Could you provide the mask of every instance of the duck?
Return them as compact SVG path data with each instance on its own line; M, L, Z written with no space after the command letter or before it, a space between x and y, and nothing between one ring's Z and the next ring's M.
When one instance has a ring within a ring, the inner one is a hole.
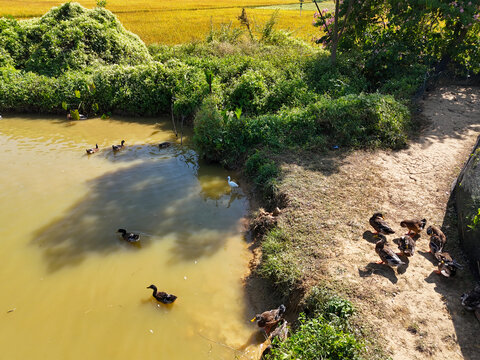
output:
M430 240L429 245L430 251L433 255L434 254L438 252L442 252L444 247L447 240L445 235L439 227L435 225L432 225L428 227L426 231L429 236L430 234Z
M391 248L385 245L387 240L385 236L382 235L380 240L376 244L375 251L379 256L381 260L376 263L381 264L386 264L392 267L394 267L405 264Z
M473 290L468 293L464 293L461 297L462 303L462 305L465 309L469 311L473 311L480 310L480 284L478 284Z
M161 143L160 142L159 147L160 149L170 147L171 145L171 143L166 141Z
M122 234L122 238L128 242L135 242L139 241L140 235L138 234L133 233L129 233L124 229L118 229L117 232Z
M79 114L79 120L85 120L89 118L85 115L81 114ZM71 114L69 112L67 115L67 120L71 120L73 119Z
M287 321L283 319L271 333L269 337L270 343L265 348L262 353L261 358L262 359L266 359L268 354L272 354L271 353L274 348L279 346L279 343L283 342L287 339L288 335L288 325ZM277 342L273 342L276 338Z
M435 255L436 253L441 252L442 252L445 244L445 242L441 237L434 235L430 237L429 248L430 249L429 252Z
M384 219L383 214L378 212L378 213L373 214L373 215L369 220L370 225L375 229L376 233L374 234L377 238L379 234L381 234L386 235L395 233L395 231L391 229L391 228L386 222Z
M86 149L87 154L92 154L99 151L99 148L97 143L95 148Z
M255 316L251 321L252 322L257 321L257 325L264 330L267 335L268 336L273 328L282 320L282 317L286 310L286 308L282 303L277 309L269 310Z
M420 233L425 227L427 221L425 218L420 220L418 219L403 220L400 224L401 227L405 227L408 228L408 233L405 235L411 235L411 233L414 233L414 236Z
M398 248L401 252L404 255L408 257L413 256L415 251L416 242L415 241L412 237L408 235L404 235L399 239L399 243Z
M462 270L463 266L454 260L448 252L438 252L436 253L435 254L435 258L439 261L438 265L438 269L434 271L435 273L440 274L446 277L452 277L456 275L457 268Z
M232 189L234 188L238 188L239 186L238 184L233 181L232 182L230 176L228 176L227 179L228 184Z
M158 293L157 288L155 285L151 285L146 288L148 289L153 289L153 293L152 296L158 301L164 304L170 304L174 302L177 298L175 295L166 293L167 292L159 292Z
M122 140L120 145L112 145L113 152L114 151L119 151L124 148L124 146L125 140Z

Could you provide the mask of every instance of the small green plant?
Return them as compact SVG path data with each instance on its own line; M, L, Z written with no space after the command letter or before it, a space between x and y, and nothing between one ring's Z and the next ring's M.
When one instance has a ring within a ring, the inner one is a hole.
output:
M480 224L480 208L478 208L477 213L477 214L472 217L471 222L471 223L466 226L472 230L476 230L479 228Z
M96 3L97 7L104 8L106 7L107 3L107 1L105 0L96 0Z
M70 115L73 120L80 120L80 110L86 112L85 105L85 100L82 100L82 93L78 89L74 91L75 97L80 100L78 104L69 104L65 101L62 102L62 107L65 111L69 111ZM89 95L92 97L95 95L96 89L95 85L91 82L87 87L87 95L84 95L84 97ZM92 103L91 107L94 113L98 112L99 107L97 103ZM76 109L71 107L76 106Z

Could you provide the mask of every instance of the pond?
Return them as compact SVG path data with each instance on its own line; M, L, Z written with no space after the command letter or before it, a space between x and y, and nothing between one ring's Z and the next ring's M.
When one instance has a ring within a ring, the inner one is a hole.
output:
M203 164L189 146L175 138L170 122L150 119L91 119L83 121L69 121L49 118L4 116L0 121L1 167L0 179L1 189L0 227L2 249L0 253L0 344L3 359L220 359L251 358L254 349L247 342L257 330L249 320L255 314L247 303L242 278L247 270L251 255L243 235L242 220L249 206L241 188L231 191L226 179L234 174L219 167ZM152 297L151 284L179 297L173 305L158 304ZM140 233L140 242L133 244L125 241L115 232L120 228ZM111 144L119 144L122 139L126 141L124 149L116 154L112 150ZM85 149L94 147L97 142L101 150L88 156ZM172 146L160 149L157 144L164 141L174 142Z

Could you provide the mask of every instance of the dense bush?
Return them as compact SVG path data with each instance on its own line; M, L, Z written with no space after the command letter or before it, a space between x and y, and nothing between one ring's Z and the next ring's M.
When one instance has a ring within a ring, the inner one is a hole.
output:
M196 117L194 142L202 155L212 160L221 158L227 164L231 165L241 159L251 149L263 146L279 149L289 147L317 148L325 146L328 137L330 142L338 146L359 147L384 147L399 148L405 145L409 121L409 111L405 106L396 101L393 97L380 94L361 94L357 95L349 95L334 99L323 97L318 101L303 108L288 109L276 114L247 118L238 118L231 116L224 116L223 121L218 122L218 128L213 136L210 131L208 137L203 133L210 119L206 113L221 117L220 111L210 102L203 105L203 111Z
M62 112L61 102L67 102L71 107L75 108L82 102L82 112L91 113L93 103L98 104L99 112L118 112L139 115L154 115L170 111L170 105L173 100L176 113L192 116L209 90L205 80L205 75L199 70L178 62L172 62L165 65L159 63L139 66L120 66L116 65L98 67L87 72L81 71L74 72L70 71L58 77L49 77L31 72L16 70L11 67L0 68L0 111L24 111L29 112L40 111L45 113ZM88 90L92 83L97 91L91 94ZM81 92L81 98L77 98L75 94L76 89Z
M135 65L151 61L147 47L137 36L125 30L118 20L110 11L100 8L89 10L76 3L67 3L52 9L42 17L19 22L13 19L0 18L0 44L4 47L0 51L0 64L9 64L17 68L46 75L58 75L70 70L77 70L93 65L112 64Z

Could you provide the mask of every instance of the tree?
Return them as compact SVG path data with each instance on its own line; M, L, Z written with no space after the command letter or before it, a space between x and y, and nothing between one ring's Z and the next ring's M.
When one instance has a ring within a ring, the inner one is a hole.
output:
M438 70L444 69L452 60L475 72L480 71L480 6L478 1L466 0L367 0L363 1L349 0L335 0L335 7L333 11L319 9L314 18L314 25L320 28L324 33L317 41L331 50L332 62L336 62L337 51L358 50L365 54L377 55L382 52L388 55L394 63L400 60L404 63L407 56L412 61L419 61L429 65L436 65Z

